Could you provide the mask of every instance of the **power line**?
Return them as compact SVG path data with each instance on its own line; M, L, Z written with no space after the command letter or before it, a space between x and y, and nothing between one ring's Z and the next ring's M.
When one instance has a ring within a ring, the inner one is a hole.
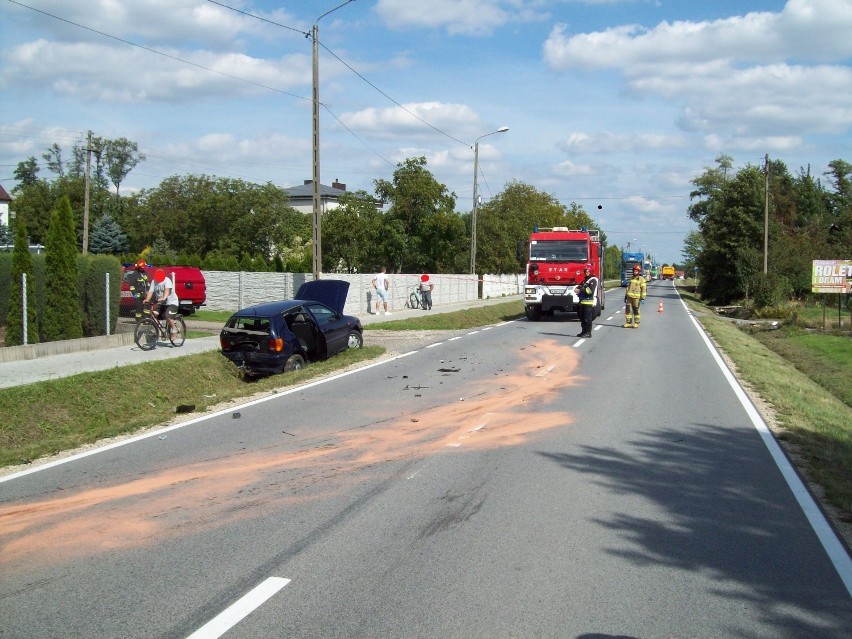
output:
M12 3L74 26L114 40L182 63L241 82L245 83L302 100L311 101L311 98L305 97L253 81L207 67L203 65L183 59L178 57L95 29L72 21L22 3L15 0L7 0Z
M298 33L306 37L310 35L309 33L296 28L273 21L250 13L224 4L215 0L208 0L209 3L215 4L221 7L252 18Z
M442 135L446 136L450 139L466 146L472 146L460 140L436 127L408 109L386 93L380 89L324 45L319 43L322 48L324 49L357 76L374 89L394 104L413 117Z
M449 134L428 122L401 104L365 77L339 56L319 41L318 45L330 54L359 78L391 102L422 123L444 136L450 139L466 146L470 145ZM289 26L280 24L257 15L231 7L215 0L207 0L212 3L240 14L302 34L306 37L310 37L311 34ZM349 128L344 125L348 132L353 133ZM328 110L327 106L323 106ZM340 122L339 118L335 118Z

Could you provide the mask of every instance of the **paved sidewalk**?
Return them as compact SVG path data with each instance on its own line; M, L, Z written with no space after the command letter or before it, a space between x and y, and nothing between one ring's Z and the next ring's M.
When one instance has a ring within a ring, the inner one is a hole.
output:
M209 337L188 339L182 347L176 348L163 341L152 351L142 351L135 344L49 356L0 363L0 389L60 378L86 372L105 370L186 355L219 350L219 338L216 334ZM360 316L362 325L366 326L382 322L451 312L473 307L496 304L521 299L520 295L508 297L455 303L436 306L430 312L419 309L406 309L386 315L367 314ZM204 329L217 330L221 326L211 323L204 323ZM192 331L194 322L190 316L187 320L188 329Z

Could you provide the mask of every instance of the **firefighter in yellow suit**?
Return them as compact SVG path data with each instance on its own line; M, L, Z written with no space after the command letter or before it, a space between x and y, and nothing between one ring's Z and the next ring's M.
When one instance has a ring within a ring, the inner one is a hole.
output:
M638 328L640 321L640 306L646 297L646 280L642 274L640 265L635 265L633 269L633 276L629 282L625 296L625 328Z

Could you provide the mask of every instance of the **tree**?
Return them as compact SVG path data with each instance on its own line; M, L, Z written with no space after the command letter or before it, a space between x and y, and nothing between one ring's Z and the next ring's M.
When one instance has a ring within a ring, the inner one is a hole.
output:
M19 162L13 174L18 183L12 192L16 192L28 186L35 184L38 180L37 174L40 170L36 158L32 156L25 161Z
M46 236L50 221L50 214L56 204L50 183L45 180L37 180L24 186L20 184L15 188L16 196L11 205L11 210L15 212L14 220L23 219L27 220L28 230L31 241L35 244L43 244Z
M137 143L122 137L117 139L104 141L104 155L103 160L106 167L106 173L116 189L116 199L119 198L120 186L124 179L135 166L147 158L143 153L139 153Z
M45 245L45 274L46 286L42 334L46 342L50 341L79 338L83 336L78 286L77 245L74 220L70 202L67 197L63 197L58 203L52 214Z
M93 225L90 237L89 250L93 253L119 254L127 251L129 246L127 237L123 232L120 227L112 218L108 213L96 221Z
M86 142L79 140L74 143L72 148L71 157L66 164L68 175L74 177L85 177L86 158L87 152Z
M431 246L424 236L428 220L434 216L454 214L456 198L455 194L449 192L444 184L438 182L426 167L426 157L407 159L397 165L392 181L374 180L375 192L378 198L391 204L384 218L387 232L383 236L383 251L393 270L404 272L421 272L442 260L446 261L450 256L437 254L447 245Z
M27 321L27 343L38 343L38 331L32 261L27 236L26 223L24 219L18 219L16 223L16 229L10 276L9 308L6 320L5 342L7 346L23 344L23 276L26 275L27 287L26 315Z
M684 240L684 245L681 253L683 257L684 261L683 269L691 271L696 264L704 244L702 234L696 230L690 230Z
M380 256L375 254L376 247L379 243L383 225L383 216L376 208L371 196L365 190L354 193L343 193L339 199L339 206L326 211L322 218L322 248L323 270L327 272L370 272L381 260Z
M476 272L501 273L516 273L522 270L528 258L527 243L534 227L546 227L565 226L574 230L582 227L599 229L597 222L586 213L582 206L572 202L569 207L564 206L554 197L520 181L514 181L489 202L478 208L477 249ZM519 243L523 249L520 262L517 255ZM605 244L605 237L602 233L602 240Z
M62 160L62 153L61 149L57 143L54 143L46 152L42 154L42 158L47 162L47 166L49 170L61 177L65 175L65 167Z
M712 303L726 304L745 295L748 282L755 268L755 256L763 244L763 230L765 183L763 172L759 168L749 165L739 171L733 179L724 180L718 170L710 169L692 182L699 188L690 195L701 199L690 206L690 217L697 221L704 241L704 249L696 259L701 274L697 291Z
M621 273L622 251L616 246L612 245L605 248L604 253L604 279L621 279Z
M5 245L10 244L13 238L11 233L8 227L4 224L0 222L0 244Z

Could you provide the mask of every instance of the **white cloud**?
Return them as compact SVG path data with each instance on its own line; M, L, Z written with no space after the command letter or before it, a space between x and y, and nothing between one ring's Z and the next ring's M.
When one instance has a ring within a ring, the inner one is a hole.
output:
M79 40L80 28L68 23L71 22L116 38L135 40L141 38L149 43L164 44L186 43L188 35L200 46L218 49L233 49L244 45L247 36L280 36L280 28L213 4L196 0L135 0L128 2L113 0L89 0L85 2L69 2L65 0L40 0L37 9L60 19L45 20L42 26L50 30L55 38ZM282 24L304 26L282 10L269 13L253 13ZM251 9L248 3L235 0L228 4L238 9Z
M555 25L544 45L544 58L551 68L562 71L572 68L594 69L617 68L627 71L634 68L658 64L667 64L673 61L703 64L712 61L735 59L744 63L768 63L796 59L820 61L846 59L852 52L852 38L847 37L852 29L852 4L835 0L790 0L781 13L753 12L745 15L704 22L663 22L652 30L636 25L617 26L604 31L568 36L566 24Z
M153 56L143 49L124 47L116 48L103 44L50 42L40 39L17 46L5 54L5 65L0 76L0 86L50 86L59 95L75 95L89 100L126 101L157 100L176 102L207 95L224 94L231 96L264 90L257 84L288 92L296 89L308 96L311 79L311 56L297 54L276 60L255 58L239 53L218 54L205 52L162 51L167 55L186 60L189 64L163 56Z
M632 25L614 27L604 31L568 36L565 25L555 25L544 45L544 60L556 71L575 69L597 70L610 68L619 70L633 93L675 100L684 104L679 124L688 131L726 131L752 137L787 138L806 132L845 132L852 124L852 109L847 98L852 92L852 71L845 65L852 51L852 3L829 0L790 0L780 13L755 12L719 20L703 22L664 22L650 29Z
M392 107L382 109L370 108L340 116L341 121L355 132L368 133L373 137L390 138L401 136L409 139L413 136L422 137L434 137L438 132L424 125L422 120L427 122L437 129L452 132L474 130L479 124L479 117L467 105L436 102L403 104L404 108Z
M682 135L647 133L630 133L602 132L594 134L575 132L559 143L558 147L567 153L633 153L653 149L679 149L688 146L690 142L686 136Z
M430 0L426 3L409 0L377 0L374 10L389 27L397 29L412 27L432 29L443 28L451 35L484 36L492 33L495 29L510 23L543 20L547 15L535 8L538 3L521 0Z
M564 160L553 167L553 173L559 176L567 177L581 175L590 175L594 174L594 171L590 165L580 165L568 160Z

